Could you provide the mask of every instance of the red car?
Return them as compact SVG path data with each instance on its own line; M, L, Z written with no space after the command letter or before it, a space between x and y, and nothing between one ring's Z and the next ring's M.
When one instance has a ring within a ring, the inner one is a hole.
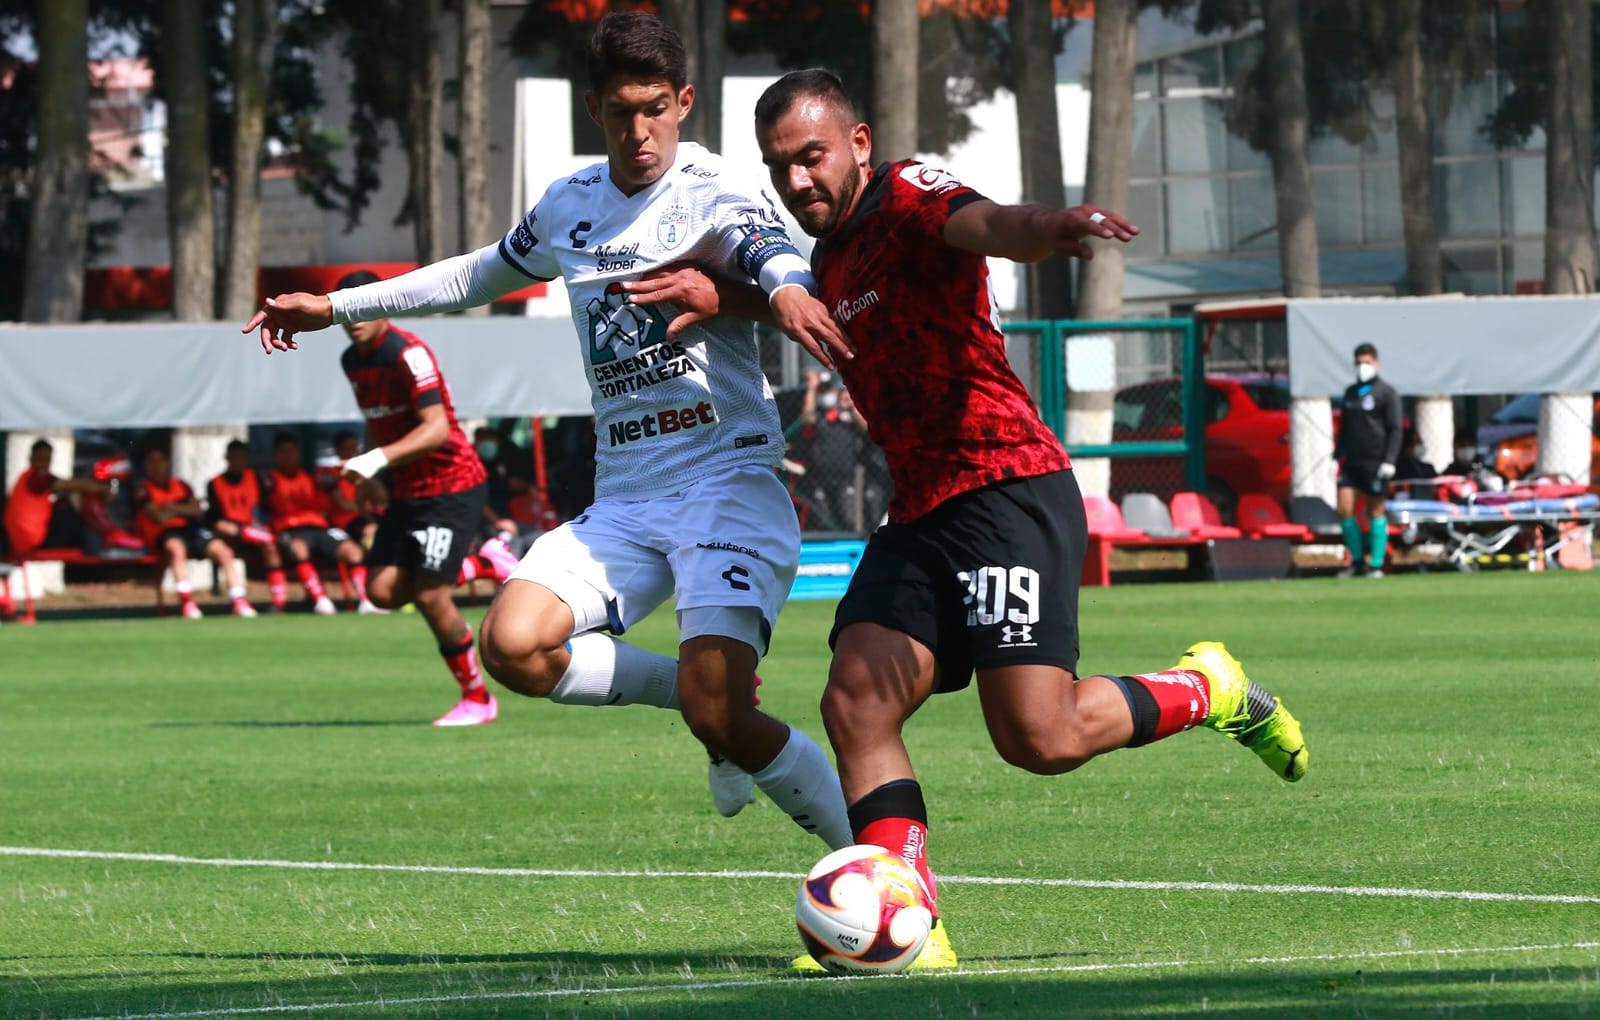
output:
M1280 376L1207 376L1202 392L1205 400L1206 492L1227 520L1231 518L1239 493L1262 492L1285 504L1290 490L1289 397L1287 380ZM1171 377L1125 387L1114 395L1113 442L1182 439L1181 380ZM1182 458L1117 458L1112 460L1111 499L1119 501L1126 492L1153 492L1165 498L1185 489Z

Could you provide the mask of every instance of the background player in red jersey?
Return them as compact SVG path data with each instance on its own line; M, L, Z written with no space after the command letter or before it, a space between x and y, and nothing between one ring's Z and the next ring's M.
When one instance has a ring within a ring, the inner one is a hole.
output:
M233 439L226 446L226 469L207 483L206 525L241 555L248 550L257 550L265 568L273 612L283 612L287 602L287 582L275 536L262 522L264 488L259 475L249 464L249 446L243 440Z
M283 551L294 561L296 572L313 604L313 611L319 615L333 615L337 609L322 587L317 564L343 563L348 571L363 615L380 611L369 599L367 569L363 550L343 529L334 527L330 519L331 501L313 473L304 468L300 444L292 433L280 433L273 442L273 468L267 473L266 500L271 526Z
M146 451L143 461L144 475L134 492L137 527L147 546L164 560L172 573L182 616L187 619L199 619L204 615L194 600L187 574L187 561L193 557L209 557L223 578L233 579L234 552L215 533L201 525L202 507L188 483L171 475L171 459L164 449L153 447ZM257 613L246 599L246 592L242 585L230 585L229 595L234 615L253 618Z
M876 531L838 609L831 640L835 652L821 710L837 757L855 839L902 853L936 894L926 858L927 811L901 735L904 723L930 695L966 687L975 670L984 717L995 748L1007 762L1037 774L1062 774L1109 750L1143 745L1203 723L1241 741L1290 782L1302 778L1308 761L1299 726L1277 699L1254 684L1219 642L1196 643L1170 669L1142 675L1078 677L1077 589L1087 537L1083 503L1065 453L1007 363L985 256L1032 262L1054 254L1092 258L1086 237L1128 242L1138 229L1120 216L1088 205L1067 209L992 203L945 172L914 161L871 166L871 129L858 121L839 79L824 70L788 73L765 92L756 106L757 138L774 187L807 232L820 239L812 257L821 292L856 354L838 368L887 458L894 486L887 524ZM636 301L673 300L694 319L726 307L739 314L760 314L756 296L691 275L636 286ZM940 924L917 964L954 967L955 956Z
M479 725L496 719L498 705L483 681L470 628L454 605L452 588L463 578L463 563L481 517L486 495L486 475L479 457L458 424L446 384L431 350L418 338L383 319L343 326L352 343L340 360L367 423L366 450L344 462L345 473L366 480L387 468L390 499L368 554L371 598L380 606L393 609L414 601L437 639L440 653L461 689L461 701L433 724L437 726ZM486 541L469 572L503 581L518 563L502 541ZM360 270L339 280L337 290L378 281L376 274Z

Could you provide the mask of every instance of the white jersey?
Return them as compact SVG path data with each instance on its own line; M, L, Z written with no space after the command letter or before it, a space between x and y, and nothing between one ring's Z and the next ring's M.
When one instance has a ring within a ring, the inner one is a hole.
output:
M611 183L606 162L598 163L549 186L537 205L499 244L500 257L536 281L565 278L578 340L583 351L597 423L597 497L643 498L680 490L697 480L738 465L779 463L784 439L771 390L760 365L751 324L725 316L688 327L674 342L666 339L666 327L676 313L670 306L633 305L619 285L674 262L692 261L719 275L749 282L773 249L792 250L772 197L732 175L723 158L694 143L679 143L674 163L654 184L627 197Z

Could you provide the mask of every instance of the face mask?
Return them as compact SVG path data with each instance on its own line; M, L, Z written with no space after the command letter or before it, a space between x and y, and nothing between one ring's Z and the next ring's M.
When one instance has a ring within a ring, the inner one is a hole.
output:
M818 406L825 409L832 409L838 405L838 394L831 392L826 392L818 396L817 401Z
M1455 454L1456 460L1463 463L1469 463L1475 459L1476 451L1474 447L1464 447L1456 447Z
M475 449L483 460L492 460L497 456L498 450L498 443L491 441L487 441L476 444Z
M1376 378L1378 374L1378 370L1376 365L1368 362L1362 362L1356 364L1356 372L1358 380L1363 383L1370 382Z

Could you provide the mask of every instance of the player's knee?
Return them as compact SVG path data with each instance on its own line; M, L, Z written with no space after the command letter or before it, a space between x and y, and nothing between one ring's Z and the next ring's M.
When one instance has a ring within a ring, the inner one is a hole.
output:
M825 729L831 744L837 749L864 747L873 745L886 733L897 732L901 720L898 713L856 675L834 670L822 695L820 707Z
M1060 732L1030 727L991 729L991 735L996 751L1004 761L1013 766L1037 775L1056 775L1076 769L1093 757L1093 751L1069 730Z
M399 586L391 572L381 572L368 578L368 597L375 605L385 609L397 609L406 602L400 597Z
M564 662L557 659L561 644L552 645L541 637L536 626L525 620L500 615L491 610L481 626L479 656L484 669L496 680L509 689L526 696L547 697L555 687L565 670Z
M690 697L682 701L680 710L686 725L697 740L709 747L722 751L728 750L736 740L738 727L734 723L731 711L725 700L702 697Z

